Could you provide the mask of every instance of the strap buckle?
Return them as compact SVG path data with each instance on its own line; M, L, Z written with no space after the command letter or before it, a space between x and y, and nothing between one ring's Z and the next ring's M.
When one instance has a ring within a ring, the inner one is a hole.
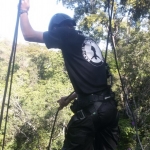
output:
M112 96L107 96L103 98L106 100L112 98L110 97Z
M83 114L83 110L79 110L79 112L78 110L76 114L79 119L84 119L85 117L84 112Z

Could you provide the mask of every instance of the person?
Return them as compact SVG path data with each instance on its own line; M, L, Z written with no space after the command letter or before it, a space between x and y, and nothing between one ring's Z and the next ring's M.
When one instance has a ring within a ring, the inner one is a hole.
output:
M23 0L21 4L20 13L20 23L21 29L24 39L30 42L35 42L44 43L48 49L53 48L58 48L62 50L62 52L65 64L69 77L74 89L74 93L70 97L65 96L60 98L58 101L60 110L67 106L74 99L70 107L74 114L71 118L68 124L63 145L62 150L116 150L119 138L118 115L117 107L114 94L111 89L111 88L107 83L107 75L106 64L100 49L93 39L89 37L84 36L81 31L75 30L76 21L66 14L60 13L55 14L51 19L48 27L48 31L43 32L35 31L32 27L29 21L28 16L28 12L30 7L29 0Z

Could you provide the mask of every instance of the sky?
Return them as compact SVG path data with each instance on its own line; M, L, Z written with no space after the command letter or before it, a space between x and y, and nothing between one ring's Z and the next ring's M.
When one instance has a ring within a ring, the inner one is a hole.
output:
M64 7L63 7L61 3L59 3L57 4L56 0L30 0L30 9L28 13L29 19L32 26L35 30L40 31L45 31L48 29L48 25L51 18L55 13L65 13L72 17L73 17L73 10L67 9ZM19 1L20 0L0 0L0 39L7 39L11 41L13 41L15 26L16 26L17 12L18 11L17 9ZM18 42L26 42L24 41L19 25L18 36Z
M73 17L74 13L74 11L69 9L66 9L61 3L57 3L57 0L30 0L30 8L28 14L29 19L32 27L33 27L34 30L41 31L47 31L48 29L49 22L52 16L56 13L65 13L69 15L71 17ZM0 0L0 40L2 40L6 39L10 41L13 41L15 28L16 24L17 14L18 9L18 5L20 0ZM20 26L19 25L18 32L18 43L27 43L24 39L21 32ZM106 41L100 41L99 46L101 49L105 49L106 45Z

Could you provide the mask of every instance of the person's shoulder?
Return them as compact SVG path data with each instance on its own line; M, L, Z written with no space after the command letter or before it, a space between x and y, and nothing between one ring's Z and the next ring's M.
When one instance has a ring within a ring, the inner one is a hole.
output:
M85 39L85 37L82 32L77 30L65 27L61 27L54 29L55 30L45 32L44 34L45 38L46 36L49 37L53 37L61 39L64 41L68 40L69 41L73 39L76 40L80 40L78 39L83 40Z
M57 28L54 32L61 32L72 33L76 33L76 34L84 36L82 32L82 31L74 29L75 28L62 27Z
M67 35L71 33L73 34L75 31L66 27L61 27L57 28L51 31L47 31L50 33L48 34L57 35L62 36L60 35L64 36Z

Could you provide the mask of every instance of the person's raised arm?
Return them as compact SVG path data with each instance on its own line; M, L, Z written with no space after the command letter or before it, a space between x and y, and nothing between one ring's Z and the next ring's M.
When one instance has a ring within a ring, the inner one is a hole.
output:
M29 21L28 16L28 12L30 7L29 2L29 0L22 0L20 11L20 25L23 36L26 41L33 42L44 43L43 38L43 32L35 31L32 27Z

